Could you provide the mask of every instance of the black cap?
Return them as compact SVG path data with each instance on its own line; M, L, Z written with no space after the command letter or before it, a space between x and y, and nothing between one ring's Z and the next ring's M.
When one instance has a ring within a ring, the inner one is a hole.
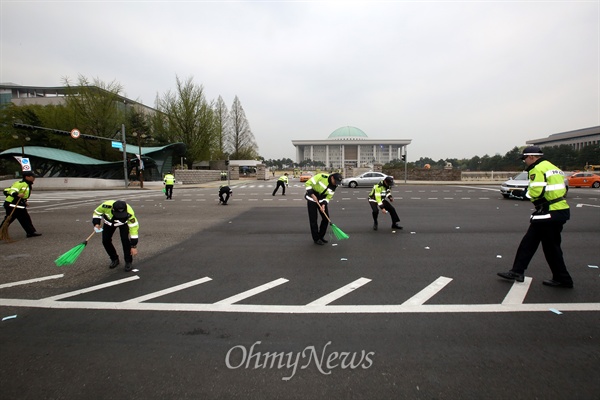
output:
M31 176L35 177L36 175L35 176L34 172L30 171L26 171L22 172L22 174L23 177Z
M341 174L339 173L335 173L331 175L330 176L334 178L334 182L336 185L340 185L342 181L343 178Z
M113 207L113 218L115 219L124 220L122 219L127 219L128 215L127 210L127 205L125 201L119 200L114 202Z
M543 156L543 152L540 147L536 146L529 146L524 149L520 159L523 160L528 156L532 155L537 156Z
M386 176L388 177L384 178L384 181L388 187L393 187L394 185L394 179L390 176Z

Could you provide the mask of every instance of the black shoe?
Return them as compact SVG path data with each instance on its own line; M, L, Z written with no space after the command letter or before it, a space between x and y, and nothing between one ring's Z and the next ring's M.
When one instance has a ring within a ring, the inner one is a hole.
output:
M324 238L319 239L324 243L329 243L327 242L329 241Z
M116 268L119 264L119 259L115 259L117 260L111 260L111 264L109 266L110 269L112 269Z
M36 237L43 235L41 233L33 232L34 233L30 233L26 235L27 238Z
M379 224L375 223L373 225L373 230L376 230L374 231L378 230L378 225Z
M510 280L514 280L518 282L524 282L524 274L522 274L516 273L512 271L507 271L509 272L505 272L497 273L497 275L503 278Z
M391 228L394 229L402 230L403 228L403 227L396 224L393 224Z
M563 282L552 280L545 280L541 283L543 283L543 285L554 287L573 288L573 282Z
M325 244L321 239L317 239L319 240L314 241L315 244L320 245L325 245Z
M128 272L132 270L132 263L130 262L126 262L124 269L124 271Z
M223 202L222 205L227 205L227 203L225 202Z

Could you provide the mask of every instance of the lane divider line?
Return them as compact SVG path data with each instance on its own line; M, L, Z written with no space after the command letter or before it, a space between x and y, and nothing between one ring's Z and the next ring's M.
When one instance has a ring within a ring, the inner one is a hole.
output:
M270 282L249 290L238 294L233 296L214 303L216 305L230 305L255 295L259 293L263 292L287 282L289 280L282 278L278 279Z
M122 303L138 303L162 296L194 286L213 280L211 279L213 278L206 277L199 279L165 289L142 296L124 301Z
M338 289L312 302L307 304L307 306L323 306L327 305L336 300L361 287L371 281L371 279L365 278L359 278L353 282Z
M406 306L420 306L422 305L445 287L445 286L452 281L452 278L448 278L443 276L436 279L436 280L406 301L401 305Z
M66 293L41 299L41 301L54 301L59 300L65 298L72 297L81 294L86 293L105 288L117 285L131 281L136 280L141 278L137 275L115 281L109 282L102 284Z

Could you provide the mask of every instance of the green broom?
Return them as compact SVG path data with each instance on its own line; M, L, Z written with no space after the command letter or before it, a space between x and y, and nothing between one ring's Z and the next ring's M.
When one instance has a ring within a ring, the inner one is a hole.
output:
M345 233L338 227L334 224L332 222L328 216L324 211L323 213L329 222L331 226L332 231L334 235L338 240L349 239L349 236Z
M63 254L57 258L54 262L59 267L73 264L78 258L83 251L91 237L95 234L95 230L90 236L88 236L86 240Z

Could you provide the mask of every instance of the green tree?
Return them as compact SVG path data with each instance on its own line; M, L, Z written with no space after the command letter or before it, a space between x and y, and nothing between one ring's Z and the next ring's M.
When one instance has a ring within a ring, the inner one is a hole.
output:
M231 158L240 160L249 159L254 159L258 158L258 147L242 106L237 95L235 97L230 114L231 116L232 129L230 141L231 151L232 151Z
M188 78L185 82L176 77L176 93L169 91L157 99L157 107L160 112L154 120L154 125L159 131L161 135L170 142L182 142L187 146L186 161L188 168L192 167L194 161L210 159L213 142L216 136L214 111L205 98L204 88L193 83L193 78Z

